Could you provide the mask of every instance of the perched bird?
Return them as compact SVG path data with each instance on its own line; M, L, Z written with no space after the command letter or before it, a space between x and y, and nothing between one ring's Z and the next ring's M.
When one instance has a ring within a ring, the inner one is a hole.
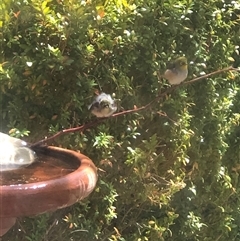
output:
M117 105L115 100L113 99L112 99L111 95L103 93L99 94L88 108L91 112L93 114L97 117L99 118L108 117L112 115L113 113L117 111Z
M187 59L184 57L180 57L176 59L167 66L167 69L164 74L163 77L167 79L171 85L177 85L179 84L187 78L188 72L188 68Z

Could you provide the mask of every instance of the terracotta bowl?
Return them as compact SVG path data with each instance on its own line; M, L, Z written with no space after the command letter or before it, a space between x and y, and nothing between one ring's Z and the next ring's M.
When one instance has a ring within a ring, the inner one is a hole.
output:
M92 192L95 187L97 180L97 169L91 160L84 155L74 151L66 149L50 146L33 148L37 155L48 157L41 162L47 164L44 166L39 165L40 162L37 161L29 166L15 171L4 172L0 172L0 178L1 182L0 191L0 236L4 235L14 224L17 217L32 215L36 215L42 213L55 210L69 206L86 197ZM68 173L66 173L66 167L57 167L56 164L52 165L52 158L59 160L68 165ZM24 181L14 179L15 178L20 176L24 176ZM9 183L5 182L9 177L13 178Z

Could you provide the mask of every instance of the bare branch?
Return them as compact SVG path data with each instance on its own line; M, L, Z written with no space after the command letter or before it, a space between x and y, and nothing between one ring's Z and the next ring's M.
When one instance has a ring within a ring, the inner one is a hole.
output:
M105 118L100 118L96 120L82 125L74 128L65 129L55 134L54 135L41 140L35 143L30 145L32 147L45 144L49 141L54 139L64 134L76 132L82 132L87 129L94 127L106 120L106 119L119 117L120 116L137 112L148 109L151 106L169 93L170 93L175 89L185 85L191 84L201 80L204 79L208 78L214 75L229 71L237 71L239 72L240 70L231 66L226 68L215 71L199 77L197 77L189 81L183 82L181 84L173 86L170 87L163 92L161 93L150 102L144 106L141 106L141 107L128 110L125 110L121 112L116 113L109 117ZM165 117L167 116L165 115L161 115Z
M208 74L202 75L204 76L197 77L189 81L183 82L182 85L186 85L191 84L200 80L208 78L214 75L219 74L223 72L231 71L232 70L236 71L240 71L240 70L237 69L231 66L229 67L215 71Z

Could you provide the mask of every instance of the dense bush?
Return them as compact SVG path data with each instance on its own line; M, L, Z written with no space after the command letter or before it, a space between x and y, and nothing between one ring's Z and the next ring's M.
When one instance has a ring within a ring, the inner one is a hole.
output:
M3 0L0 4L1 51L0 60L0 107L1 131L23 138L30 142L34 142L67 128L79 126L94 119L90 114L87 108L96 92L115 93L120 102L119 111L131 109L145 105L170 86L164 80L159 81L156 74L158 70L162 73L168 61L176 56L186 55L190 63L188 79L226 67L239 62L240 6L237 1L221 0L198 1L152 0L119 1L33 0ZM181 86L162 98L149 109L108 119L99 125L84 132L65 135L55 139L51 144L81 151L92 159L99 169L99 180L96 190L86 199L68 208L36 217L20 219L16 226L2 240L85 240L118 240L125 241L136 240L211 241L240 240L239 224L240 220L240 195L239 172L240 157L239 144L240 77L238 72L225 72L192 84Z

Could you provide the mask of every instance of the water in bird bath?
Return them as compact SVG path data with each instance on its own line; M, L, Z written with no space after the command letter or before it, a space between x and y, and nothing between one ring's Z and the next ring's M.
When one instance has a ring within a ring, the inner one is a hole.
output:
M78 161L76 161L74 157L69 158L68 156L59 156L59 154L54 154L46 148L42 147L36 147L32 149L28 147L26 143L19 139L11 137L5 134L0 133L0 186L15 185L33 183L55 179L59 178L68 174L76 170L80 165Z
M7 171L0 172L0 186L9 185L13 185L33 183L43 181L59 178L68 174L72 172L77 169L79 165L73 163L66 160L61 160L57 158L49 156L42 154L37 154L37 158L36 158L35 162L30 165L16 169Z

